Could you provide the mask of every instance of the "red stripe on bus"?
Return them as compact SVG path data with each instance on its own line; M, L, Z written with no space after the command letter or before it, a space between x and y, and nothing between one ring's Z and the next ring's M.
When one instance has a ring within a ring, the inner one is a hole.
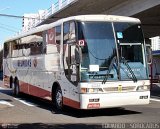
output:
M28 83L22 82L23 81L19 81L20 92L22 92L28 94L29 94L29 90L28 87L29 89Z
M21 80L20 84L20 88L21 92L22 92L35 96L45 99L46 99L50 98L49 100L51 100L51 96L51 92L45 90L36 86L31 85L23 82ZM64 97L63 98L63 104L69 106L79 109L80 107L80 102L75 101L71 99Z
M51 100L52 96L51 98L51 92L43 89L41 88L27 83L19 80L19 82L20 92L21 92L31 95L42 98L43 99ZM64 97L63 98L63 104L71 107L79 109L80 107L80 102ZM7 80L6 78L7 81L7 83L9 78L10 77L6 76Z
M63 98L63 104L71 107L79 109L80 107L80 102L74 100L64 97Z
M50 101L51 97L51 92L48 91L36 86L26 83L22 81L19 81L20 87L20 92L21 92L32 95L38 97L45 99L49 99Z
M21 81L21 90L20 88L21 92L27 91L29 92L25 92L25 93L35 96L45 99L46 99L50 98L49 100L51 100L51 93L52 92L47 91L36 86L31 85L26 83L22 83ZM71 99L64 97L63 98L63 104L69 106L79 109L80 107L80 102L75 101ZM28 87L29 89L29 91L25 88Z

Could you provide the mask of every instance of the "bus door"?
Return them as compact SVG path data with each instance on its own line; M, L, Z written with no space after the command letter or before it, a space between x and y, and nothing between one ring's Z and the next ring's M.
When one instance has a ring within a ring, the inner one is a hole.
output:
M77 48L76 47L76 25L74 21L69 21L65 23L64 24L63 30L64 36L63 34L64 42L63 40L64 44L64 64L65 74L69 81L75 85L77 85L78 79L77 74L78 76L77 71L78 71L77 68L77 63L75 56L76 55L75 52Z
M70 98L74 98L73 99L78 101L79 100L78 93L78 87L79 75L79 71L78 73L79 65L77 60L76 62L76 48L77 50L76 41L76 25L74 21L69 21L65 23L64 22L63 33L63 41L64 47L63 45L64 49L64 67L65 75L70 82L72 84L69 84Z

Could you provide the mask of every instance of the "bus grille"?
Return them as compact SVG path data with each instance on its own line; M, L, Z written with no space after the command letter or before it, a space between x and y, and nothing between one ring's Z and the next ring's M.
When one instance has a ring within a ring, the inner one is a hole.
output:
M136 87L134 86L127 86L125 87L120 87L122 88L116 87L107 87L102 89L106 92L116 92L123 91L121 92L126 91L134 91Z

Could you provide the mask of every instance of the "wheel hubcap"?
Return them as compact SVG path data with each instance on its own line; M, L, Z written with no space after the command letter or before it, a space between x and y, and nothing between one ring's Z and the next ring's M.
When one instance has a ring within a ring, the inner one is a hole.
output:
M56 96L56 98L57 106L60 107L62 106L62 94L60 90L58 90Z

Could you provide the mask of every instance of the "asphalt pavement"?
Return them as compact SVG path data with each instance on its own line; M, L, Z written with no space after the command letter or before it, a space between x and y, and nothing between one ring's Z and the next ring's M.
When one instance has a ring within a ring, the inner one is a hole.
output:
M160 99L160 83L153 83L151 87L151 97L154 98Z
M153 126L154 124L154 129L160 128L160 108L159 110L160 104L160 83L153 83L151 90L151 102L149 105L133 106L127 106L123 108L116 108L97 110L86 111L71 109L73 108L68 108L63 112L57 112L56 110L52 109L52 105L50 103L46 103L30 96L23 95L19 98L13 98L11 90L7 89L0 88L0 102L2 103L0 107L0 129L102 129L100 128L118 129L119 123L121 128L128 129L132 127L136 129L140 128L142 125L148 123ZM2 86L2 82L0 80L0 86Z

